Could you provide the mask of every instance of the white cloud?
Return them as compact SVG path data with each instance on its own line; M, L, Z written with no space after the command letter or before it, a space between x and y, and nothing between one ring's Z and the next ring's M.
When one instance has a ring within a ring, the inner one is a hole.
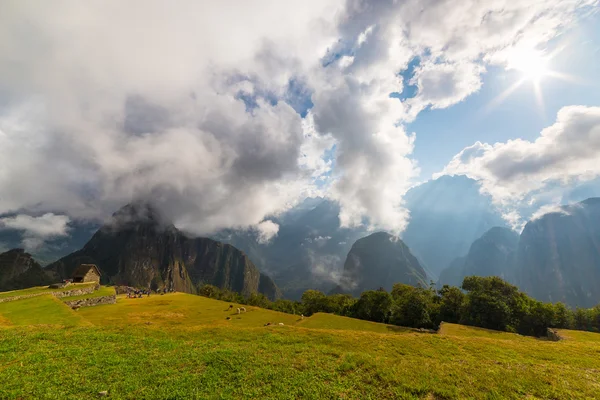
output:
M401 199L419 171L411 157L415 138L402 127L424 107L450 107L478 89L486 63L506 65L506 54L513 46L542 46L572 22L577 10L592 1L486 1L466 0L348 1L329 0L236 2L227 0L217 2L179 1L174 6L158 0L119 2L58 0L46 3L25 0L4 2L0 14L0 171L0 213L18 210L64 212L72 217L103 218L130 200L149 197L181 228L200 235L224 228L253 228L301 198L324 190L341 204L340 220L346 227L365 223L374 228L401 231L409 219ZM405 103L389 96L391 92L403 92L405 82L399 75L415 57L422 60L414 78L419 90L415 98ZM297 111L311 101L315 106L304 121ZM323 159L323 154L335 146L335 159ZM318 185L331 174L331 184Z
M561 109L558 113L556 122L551 126L544 129L536 140L532 142L520 139L510 140L504 143L488 144L476 143L457 154L438 176L444 174L465 174L481 182L482 191L491 195L496 204L508 208L525 200L531 196L543 196L545 191L551 193L558 185L567 185L596 178L600 175L600 107L570 106Z
M473 63L462 63L454 64L429 62L416 70L415 74L410 83L418 87L418 96L407 101L411 108L411 115L415 117L422 110L430 104L433 108L446 108L463 100L468 96L479 90L482 84L480 75L486 71L483 66Z
M330 62L325 70L312 74L315 125L318 132L332 135L337 142L334 179L329 195L341 204L340 221L345 227L367 223L370 227L400 232L407 224L408 214L402 205L402 196L418 173L418 168L410 158L414 144L414 136L407 134L401 124L413 120L424 107L445 108L463 100L481 87L481 76L488 62L507 66L507 53L515 46L543 46L570 24L578 10L594 1L486 1L409 1L400 2L390 1L349 1L339 19L339 41L330 50L327 60L339 58L337 63ZM391 92L403 93L404 83L399 75L415 57L421 60L410 83L417 84L418 90L414 97L403 102L389 97Z
M47 213L41 216L36 217L20 214L15 216L0 218L0 229L14 229L22 232L22 243L26 249L35 249L41 246L46 240L57 237L67 236L69 230L68 225L70 218L64 215L56 215L52 213Z
M534 221L542 217L547 214L554 213L558 213L566 215L568 215L568 213L564 208L557 204L548 204L550 205L545 205L539 208L536 212L532 214L530 220Z
M305 142L302 119L285 100L290 79L299 77L318 61L333 36L332 28L320 18L335 13L336 1L311 1L296 5L264 0L259 5L242 2L208 2L182 1L173 7L162 1L134 1L126 3L89 2L84 6L80 2L58 0L51 5L25 1L4 3L0 17L0 96L3 108L0 112L0 213L18 210L64 212L74 217L105 218L122 205L138 198L149 198L181 228L194 233L207 233L226 227L252 228L267 216L278 212L312 191L312 175L327 171L316 152L324 146L320 143L309 145L309 163L302 158ZM245 101L255 104L250 111Z
M279 229L279 225L270 220L265 220L256 225L254 228L257 233L257 241L262 244L266 244L273 238L277 235Z

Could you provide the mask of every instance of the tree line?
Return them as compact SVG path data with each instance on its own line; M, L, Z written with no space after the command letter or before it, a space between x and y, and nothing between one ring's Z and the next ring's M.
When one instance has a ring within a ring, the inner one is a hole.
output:
M383 289L364 291L358 299L346 294L327 295L317 290L305 290L300 302L282 299L271 301L261 294L253 294L248 297L210 285L204 285L199 288L200 295L226 301L255 306L288 313L309 316L318 312L322 312L400 326L418 328L437 329L442 321L534 336L545 336L548 327L600 332L600 305L587 309L578 308L574 310L561 303L547 303L536 300L523 293L515 286L497 277L486 277L470 276L464 278L461 288L445 285L437 291L433 282L429 287L416 287L400 283L394 284L390 293Z

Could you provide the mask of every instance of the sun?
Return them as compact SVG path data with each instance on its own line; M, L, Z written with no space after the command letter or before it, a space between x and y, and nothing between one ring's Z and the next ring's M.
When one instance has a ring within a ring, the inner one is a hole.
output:
M548 75L549 71L548 66L548 60L542 52L535 50L530 50L526 51L519 51L512 54L509 60L509 69L514 69L520 72L524 79L538 82L543 78Z

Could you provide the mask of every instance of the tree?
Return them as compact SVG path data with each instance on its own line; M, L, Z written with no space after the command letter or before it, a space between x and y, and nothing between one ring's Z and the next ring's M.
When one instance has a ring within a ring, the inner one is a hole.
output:
M464 293L459 288L452 286L445 285L439 290L440 302L440 308L437 322L438 326L442 321L452 323L458 323L460 320L460 313L465 297Z
M387 291L367 291L362 293L360 298L354 306L354 315L356 318L378 322L387 322L390 314L392 302L392 297Z
M346 316L350 315L353 307L357 300L350 295L346 294L336 294L327 296L323 301L325 306L326 312L334 313L338 315Z
M220 289L217 287L213 285L207 284L203 284L199 289L199 295L211 298L217 298L220 294Z
M391 322L397 325L420 328L436 328L439 310L439 299L434 289L430 287L431 288L414 287L406 285L394 285L394 304L392 308Z
M264 294L260 293L251 293L247 300L247 304L250 305L264 308L268 308L271 302L270 301Z
M303 293L301 300L304 310L305 315L309 316L315 313L320 312L326 311L326 295L320 291L314 290L308 290Z
M551 326L558 328L573 329L574 323L573 312L567 308L565 304L561 303L555 303L554 306L554 320Z

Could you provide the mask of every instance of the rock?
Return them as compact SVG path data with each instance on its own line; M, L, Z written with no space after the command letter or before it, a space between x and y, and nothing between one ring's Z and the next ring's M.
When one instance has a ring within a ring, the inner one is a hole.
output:
M563 339L560 335L557 330L551 328L547 328L547 338L552 341L559 341Z
M108 396L108 391L101 391L97 394L101 397L104 397Z

